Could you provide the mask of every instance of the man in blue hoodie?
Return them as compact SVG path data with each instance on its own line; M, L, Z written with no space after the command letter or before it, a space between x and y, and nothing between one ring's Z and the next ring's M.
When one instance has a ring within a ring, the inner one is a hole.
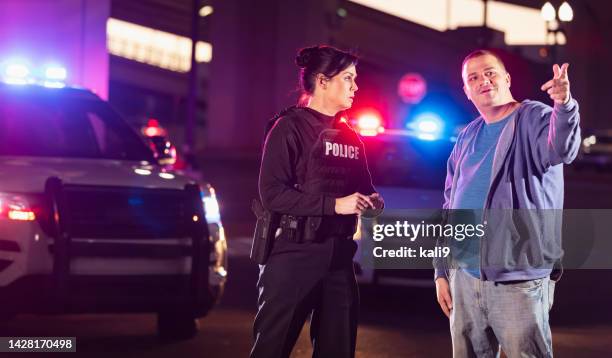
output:
M463 88L467 97L481 114L462 131L448 160L444 209L474 209L471 221L487 225L486 235L480 240L461 243L463 254L450 259L435 262L435 279L438 302L450 321L454 357L495 357L500 347L510 357L552 357L552 342L548 314L553 302L554 282L550 276L562 255L560 240L563 199L563 164L569 164L576 157L580 143L578 103L571 97L567 64L553 66L554 77L542 86L554 103L554 108L535 101L516 102L510 91L511 78L502 61L496 54L486 50L477 50L467 56L462 65Z

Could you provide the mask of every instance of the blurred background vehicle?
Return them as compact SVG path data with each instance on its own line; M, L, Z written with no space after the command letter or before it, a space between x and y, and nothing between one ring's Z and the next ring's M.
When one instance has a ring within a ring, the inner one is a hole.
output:
M227 245L215 191L210 184L195 180L170 167L176 163L173 147L158 138L148 146L107 103L88 90L65 86L66 69L60 68L48 69L41 78L21 63L3 67L3 81L0 85L0 259L0 290L3 300L2 315L6 317L19 313L152 312L158 315L158 334L164 339L181 339L193 337L197 331L197 319L205 316L222 295L227 277Z
M602 130L587 132L583 136L582 143L579 154L573 166L576 170L592 168L600 171L612 169L612 130L608 129L609 130Z
M443 191L446 172L446 162L462 126L446 122L434 112L420 113L408 119L403 128L385 128L379 114L370 110L349 121L362 136L365 147L373 184L385 200L385 208L382 214L375 218L360 217L359 228L354 237L359 246L354 258L357 278L360 283L389 284L428 287L433 285L433 278L431 260L412 259L401 268L391 268L376 262L372 252L376 244L373 238L373 225L395 225L396 221L417 224L422 222L429 223L437 218L443 203ZM385 247L402 244L404 239L398 238L384 238ZM434 241L422 241L420 246L429 250L435 246Z

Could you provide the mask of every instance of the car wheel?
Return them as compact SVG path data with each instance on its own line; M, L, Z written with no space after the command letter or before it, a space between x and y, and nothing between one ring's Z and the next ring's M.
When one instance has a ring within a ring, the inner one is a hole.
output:
M158 335L160 339L168 341L186 340L195 337L199 329L198 321L191 312L171 311L157 313L157 325Z

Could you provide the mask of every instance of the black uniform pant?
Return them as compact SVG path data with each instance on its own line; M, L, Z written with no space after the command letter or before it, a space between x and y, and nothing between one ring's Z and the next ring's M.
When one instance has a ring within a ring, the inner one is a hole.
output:
M280 239L276 241L268 262L260 267L258 309L254 324L254 343L251 353L251 358L266 358L289 357L306 319L310 316L310 334L313 347L313 357L331 357L335 358L354 357L356 340L359 304L359 296L352 261L356 246L352 239L346 238L329 238L320 242L295 243Z

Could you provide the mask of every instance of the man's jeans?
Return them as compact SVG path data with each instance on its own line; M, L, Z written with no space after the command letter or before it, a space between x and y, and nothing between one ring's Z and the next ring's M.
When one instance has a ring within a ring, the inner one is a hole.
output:
M549 323L549 311L552 306L555 282L547 278L519 282L501 283L479 280L460 269L452 269L449 277L453 306L450 317L450 324L454 357L498 357L499 345L508 358L521 357L552 357L552 341Z

